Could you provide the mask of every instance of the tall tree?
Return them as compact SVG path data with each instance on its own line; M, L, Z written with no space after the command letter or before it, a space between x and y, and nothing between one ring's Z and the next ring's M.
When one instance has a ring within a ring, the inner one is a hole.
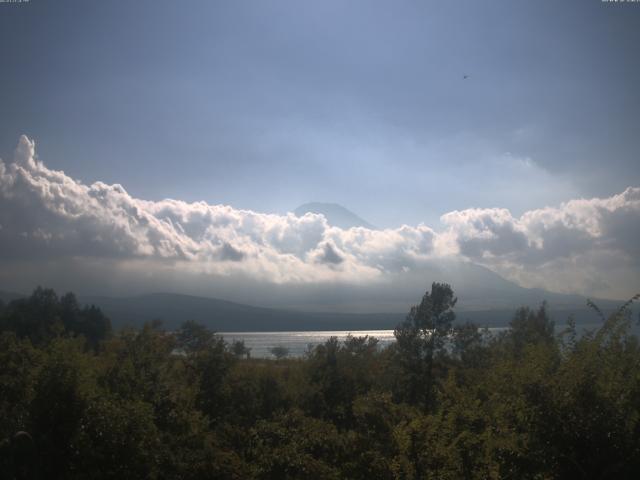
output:
M431 292L427 291L419 304L412 307L404 322L393 331L397 341L396 348L400 364L404 372L403 385L402 389L405 399L413 403L423 403L425 408L429 408L433 400L433 377L434 359L444 351L446 338L451 332L455 314L453 310L457 301L451 286L445 283L439 283L433 282Z

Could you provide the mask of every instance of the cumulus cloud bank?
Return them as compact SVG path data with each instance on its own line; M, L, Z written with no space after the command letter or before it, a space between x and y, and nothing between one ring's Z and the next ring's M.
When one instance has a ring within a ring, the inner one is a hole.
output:
M121 186L98 182L88 185L48 168L36 158L34 142L22 135L13 162L0 164L0 255L4 260L99 259L115 262L142 259L161 265L164 270L181 269L206 275L246 277L273 284L305 284L342 282L362 285L409 273L415 273L445 257L456 257L484 265L525 286L540 286L561 291L584 291L597 288L615 296L623 296L639 284L640 188L631 188L609 198L574 200L558 206L529 211L516 219L507 209L471 209L450 212L441 217L445 228L438 232L424 225L375 230L360 227L344 229L330 225L324 216L308 213L303 216L267 214L201 202L191 203L169 199L155 202L134 198Z
M596 289L617 290L619 295L629 294L640 287L640 188L630 187L621 193L608 198L581 199L569 201L557 207L548 207L527 212L515 219L507 209L472 209L451 212L442 216L442 221L448 227L447 234L453 241L459 254L474 261L485 265L500 273L525 285L544 286L553 290L588 292Z

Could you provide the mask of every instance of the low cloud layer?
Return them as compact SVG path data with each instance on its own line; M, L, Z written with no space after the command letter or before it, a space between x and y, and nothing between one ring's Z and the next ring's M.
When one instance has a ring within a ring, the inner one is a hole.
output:
M537 286L563 292L595 293L601 296L625 297L640 286L640 188L629 188L613 197L575 200L557 206L528 211L517 219L506 209L471 209L450 212L442 216L444 230L436 231L424 225L378 230L362 228L341 229L328 224L323 216L309 213L303 216L265 214L202 202L192 203L168 199L156 202L133 198L121 185L96 182L88 186L58 171L50 170L36 158L34 142L22 135L13 162L0 164L0 257L2 262L59 262L63 260L123 264L142 261L162 272L183 271L206 277L247 278L267 284L286 285L342 283L356 285L376 284L403 275L414 275L443 259L459 258L480 264L524 286Z
M580 199L567 202L560 205L526 212L520 218L514 218L507 209L472 209L451 212L442 216L442 220L448 228L447 233L455 244L459 254L475 262L483 264L511 279L528 286L545 286L551 290L596 293L598 289L617 290L619 295L629 294L640 286L640 188L630 187L621 193L608 198Z

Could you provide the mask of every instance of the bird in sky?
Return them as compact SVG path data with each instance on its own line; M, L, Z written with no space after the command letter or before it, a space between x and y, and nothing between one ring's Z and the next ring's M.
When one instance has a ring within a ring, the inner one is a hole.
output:
M469 75L465 74L464 76L463 74L463 79L468 79L469 77Z

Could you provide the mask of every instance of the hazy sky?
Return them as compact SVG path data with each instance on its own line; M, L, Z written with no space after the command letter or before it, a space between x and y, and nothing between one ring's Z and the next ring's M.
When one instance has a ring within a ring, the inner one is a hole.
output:
M24 174L75 189L98 182L122 185L131 201L164 223L167 219L158 213L164 198L282 215L307 201L339 202L375 225L411 239L414 254L460 255L483 264L524 285L539 286L554 277L560 288L571 283L574 270L559 278L567 262L583 272L573 291L587 292L599 289L620 297L637 278L638 190L624 190L640 186L640 3L604 3L599 0L457 1L129 1L31 0L26 3L0 3L0 157L9 166L21 134L33 139L46 166L29 163L29 140L23 139L19 162L29 167L21 174L6 170L2 237L6 243L17 214L11 213ZM317 229L308 250L296 250L307 264L334 258L332 269L353 267L349 279L361 281L361 268L409 268L351 248ZM260 256L235 234L216 236L210 254L222 262L242 262ZM32 230L18 233L50 235L36 209L57 197L38 191L37 202L18 208ZM146 231L147 247L131 244L136 255L187 256L201 247L159 247ZM614 220L587 218L582 207L562 202L599 197L598 212L620 212ZM277 281L320 281L308 271L277 275L263 265ZM598 238L598 248L625 253L614 261L595 254L587 238ZM562 237L550 219L580 230L579 236ZM627 270L591 279L604 263ZM66 251L66 255L98 255L78 240L78 251ZM184 235L199 242L207 226ZM127 250L120 243L99 253ZM496 247L484 244L507 232ZM278 255L303 247L277 247ZM54 177L61 170L69 177Z
M0 4L0 157L9 158L21 133L36 139L48 165L85 181L121 182L135 196L151 199L176 198L282 213L310 200L342 203L375 225L388 226L424 221L433 225L445 211L471 207L506 207L516 213L574 198L611 195L640 182L640 54L640 5L602 3L598 0L558 1L290 1L32 1L21 4Z

